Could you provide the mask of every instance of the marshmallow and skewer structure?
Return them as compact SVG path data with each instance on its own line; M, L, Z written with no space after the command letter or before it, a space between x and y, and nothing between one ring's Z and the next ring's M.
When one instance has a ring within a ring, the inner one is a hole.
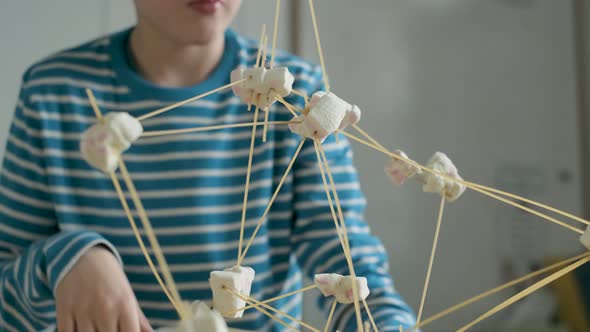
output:
M458 199L464 193L466 186L454 180L462 180L456 167L447 155L441 152L436 152L430 159L426 165L426 167L436 172L441 174L437 174L429 172L424 172L414 163L409 162L408 156L402 150L396 150L395 154L407 160L401 160L393 157L385 167L385 172L392 182L397 185L402 185L406 180L414 178L422 182L422 188L424 192L433 193L438 193L444 196L447 201L452 202ZM441 176L442 173L449 177Z
M468 187L473 190L531 213L581 234L580 242L590 250L590 226L584 231L500 196L505 196L540 207L589 225L590 221L572 215L568 213L516 195L469 182L463 182L451 160L444 153L436 152L425 167L413 162L401 151L391 152L356 125L362 113L357 106L352 105L330 92L318 34L312 0L310 4L326 92L318 91L307 101L307 91L297 92L292 89L294 78L285 67L273 68L274 48L280 6L278 1L270 69L265 67L266 53L259 53L256 68L238 68L231 73L231 81L236 85L228 85L155 111L136 119L125 113L111 113L102 118L93 96L89 95L89 99L100 122L87 130L82 137L80 148L84 158L89 164L111 176L130 222L134 225L133 218L114 172L119 165L135 204L147 233L153 235L152 250L161 256L159 264L162 271L169 270L136 190L127 172L121 156L142 135L146 136L139 121L193 101L232 86L234 93L246 103L268 112L270 106L278 99L296 117L289 127L292 132L321 143L332 133L341 133L392 158L385 169L394 184L401 185L411 178L420 181L424 191L442 195L434 243L421 302L421 312L425 301L445 202L457 200ZM251 268L238 266L246 254L240 241L237 266L220 271L212 271L209 281L213 295L213 309L201 302L194 302L190 311L187 305L178 311L182 320L173 327L160 329L159 332L239 332L227 327L223 317L232 318L242 318L246 303L288 328L285 322L262 310L263 303L269 303L283 296L261 302L250 297L255 272ZM335 274L317 274L314 279L315 286L326 296L334 296L333 313L338 303L347 304L354 303L358 332L362 327L359 301L363 303L375 331L377 329L366 301L370 292L366 278L356 277L352 260L343 216L337 217L335 210L342 214L337 192L327 160L320 144L315 144L319 164L325 166L325 174L321 167L322 176L328 175L330 184L324 179L327 197L330 202L330 185L334 196L332 215L349 265L350 275L346 276ZM418 323L409 330L417 329L476 301L538 275L531 274L474 297L421 322L419 314ZM590 256L579 256L559 263L564 265L574 263L543 280L553 280L590 260ZM518 297L513 297L460 330L464 331L483 319L517 301ZM305 100L305 107L297 116L297 108L283 99L293 92ZM343 130L352 125L368 142ZM255 140L256 120L250 124L239 124L235 127L254 127L251 142ZM169 280L161 287L177 290L169 271ZM523 290L521 298L547 284ZM178 294L169 298L173 304L184 303ZM248 201L245 197L242 211L245 216ZM223 126L211 126L198 131L218 129ZM295 322L277 309L270 310ZM313 288L306 287L290 294L299 293ZM260 45L266 46L264 30ZM252 158L254 143L251 143L250 154ZM245 191L247 198L249 174ZM331 325L329 317L325 331ZM149 257L147 250L143 248L145 256ZM267 208L272 206L274 195ZM288 167L284 177L290 172ZM152 268L156 276L158 270Z
M229 289L240 294L245 297L249 297L253 280L256 271L249 267L236 266L220 271L211 271L209 283L213 294L213 308L219 311L227 318L242 318L243 311L232 312L237 309L242 308L246 305L245 301L235 296L225 289ZM226 315L224 314L229 312L233 313Z
M181 321L178 326L174 327L161 328L156 332L200 332L204 331L211 332L229 332L226 322L220 313L210 308L206 303L199 301L194 301L191 306L191 313L192 315L190 320Z
M275 94L281 97L285 97L291 93L294 80L294 76L289 71L286 67L275 67L268 69L261 67L248 68L240 67L231 72L231 83L246 79L246 81L232 87L234 94L242 99L245 103L254 105L263 110L267 110L275 100Z
M354 278L350 276L345 276L337 274L331 274L316 274L314 277L314 282L324 296L334 296L339 303L346 304L350 304L354 302L353 291L353 282L355 282L357 286L360 301L365 300L370 293L367 283L367 279L363 277L358 277Z
M83 134L80 145L80 149L83 157L90 165L106 173L116 171L121 154L129 148L143 133L143 128L141 124L138 120L127 113L119 112L112 112L103 117L102 121L93 125Z
M416 175L421 174L421 169L417 166L404 160L397 159L392 157L390 161L385 167L385 171L388 176L394 184L399 185L403 185L406 180L411 179ZM395 153L405 159L409 159L407 155L401 150L396 150Z
M360 120L361 112L357 105L352 105L340 98L331 92L318 91L312 95L307 109L300 115L293 119L294 123L289 124L289 128L292 132L300 135L306 138L310 138L322 142L331 134L338 130L342 130L349 126L356 124Z
M423 182L423 191L425 192L438 193L445 196L447 201L452 202L459 198L464 192L466 188L463 184L452 180L453 179L462 180L458 173L457 169L447 155L441 152L436 152L427 163L427 167L435 171L448 175L451 179L446 178L438 174L427 173L422 176Z

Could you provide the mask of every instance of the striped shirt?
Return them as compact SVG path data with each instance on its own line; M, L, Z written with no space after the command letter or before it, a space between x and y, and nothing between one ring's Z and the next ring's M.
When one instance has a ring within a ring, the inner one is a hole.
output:
M109 177L90 167L82 158L79 148L80 135L96 121L84 91L87 87L93 89L102 112L126 112L137 116L229 83L229 73L238 66L253 66L257 52L256 43L227 30L224 54L218 66L202 84L185 88L166 88L149 83L133 70L127 52L129 29L56 54L30 67L24 75L18 102L8 138L0 179L0 331L39 331L55 323L54 291L59 282L82 254L97 243L109 247L121 261L143 311L155 327L174 324L178 318L173 308L155 280L138 246ZM251 128L243 127L207 132L141 138L123 156L155 230L183 300L210 300L212 295L208 282L210 271L230 267L236 264ZM312 277L317 273L349 274L331 215L312 143L306 142L243 263L256 271L251 297L265 299L302 288L303 276ZM413 313L395 290L388 272L387 256L382 245L363 220L365 202L352 161L352 154L347 140L330 138L323 144L335 178L347 225L356 274L367 278L371 293L368 302L381 331L397 331L399 325L409 328L414 322ZM270 125L266 144L262 142L260 129L255 143L245 231L246 241L253 232L301 139L290 132L286 125ZM253 113L230 91L224 91L142 122L146 131L253 122ZM294 88L310 94L323 88L319 68L287 53L278 52L275 65L286 66L295 77ZM284 331L282 327L255 310L249 310L241 319L228 321L231 327L258 331ZM334 325L342 331L352 331L356 325L352 306L339 305ZM295 317L301 317L301 295L276 301L275 306ZM293 118L287 110L276 104L270 110L270 121L284 121ZM320 308L327 313L332 302L315 290ZM290 96L287 100L302 108L303 98Z

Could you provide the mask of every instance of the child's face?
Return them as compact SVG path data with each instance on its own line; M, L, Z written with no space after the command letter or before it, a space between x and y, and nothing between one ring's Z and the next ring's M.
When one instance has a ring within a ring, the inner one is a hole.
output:
M214 38L222 36L224 31L231 23L238 11L241 4L241 0L134 0L136 7L138 18L138 24L148 25L152 29L168 38L178 43L185 44L205 44Z

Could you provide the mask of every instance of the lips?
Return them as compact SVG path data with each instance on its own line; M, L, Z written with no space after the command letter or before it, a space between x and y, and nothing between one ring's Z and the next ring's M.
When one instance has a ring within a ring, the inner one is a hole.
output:
M223 0L196 0L189 2L188 6L194 10L202 14L209 15L215 14L220 7L223 2Z

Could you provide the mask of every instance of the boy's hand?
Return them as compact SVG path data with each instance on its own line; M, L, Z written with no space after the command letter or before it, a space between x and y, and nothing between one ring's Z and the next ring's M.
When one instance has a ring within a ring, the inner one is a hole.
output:
M108 249L98 246L91 249L80 259L63 279L56 289L56 311L58 331L63 332L85 331L92 332L116 332L120 331L139 332L147 332L152 330L147 320L141 311L127 278L115 256Z

